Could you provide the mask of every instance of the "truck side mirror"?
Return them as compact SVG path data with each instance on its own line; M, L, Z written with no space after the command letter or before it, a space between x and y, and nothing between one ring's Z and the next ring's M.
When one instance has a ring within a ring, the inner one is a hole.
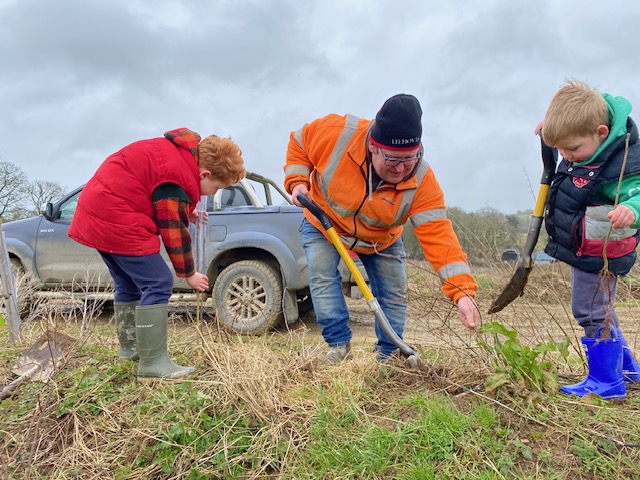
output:
M45 211L44 209L43 215L47 220L52 221L53 219L53 205L51 202L47 202L45 206Z

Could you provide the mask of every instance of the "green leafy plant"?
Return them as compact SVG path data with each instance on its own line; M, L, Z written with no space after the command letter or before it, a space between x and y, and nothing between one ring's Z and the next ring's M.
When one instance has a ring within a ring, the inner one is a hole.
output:
M485 392L491 395L495 394L500 390L505 390L528 396L530 392L539 393L554 393L558 392L557 374L555 364L553 360L553 354L559 354L565 358L569 355L569 339L559 342L540 343L532 347L521 344L516 331L507 328L499 322L491 322L483 325L482 332L492 335L493 339L492 345L484 341L479 343L492 357L496 371L486 379L484 386Z

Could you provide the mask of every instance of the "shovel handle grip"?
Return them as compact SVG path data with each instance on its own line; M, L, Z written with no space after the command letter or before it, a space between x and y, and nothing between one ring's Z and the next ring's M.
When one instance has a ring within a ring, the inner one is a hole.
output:
M332 223L326 214L315 202L304 195L298 194L296 198L299 202L313 214L320 222L325 230L333 227Z
M551 147L546 144L543 139L540 132L541 153L543 164L543 172L541 180L541 185L551 185L555 172L558 158L558 154L557 149Z

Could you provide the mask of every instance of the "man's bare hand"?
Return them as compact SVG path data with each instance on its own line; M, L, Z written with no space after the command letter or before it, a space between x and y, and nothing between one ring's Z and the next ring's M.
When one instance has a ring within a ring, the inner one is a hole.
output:
M309 196L309 192L305 184L297 184L292 190L292 198L293 202L296 206L303 207L304 207L297 199L297 194L301 194L307 197Z
M462 324L466 327L470 329L474 329L481 324L480 314L479 310L473 298L469 296L464 296L459 299L457 303L459 310L459 317Z

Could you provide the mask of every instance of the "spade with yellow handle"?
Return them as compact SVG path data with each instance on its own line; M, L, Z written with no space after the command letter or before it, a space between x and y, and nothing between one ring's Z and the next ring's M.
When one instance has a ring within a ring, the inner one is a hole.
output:
M523 294L529 275L534 263L532 258L532 254L538 240L540 231L543 221L544 211L550 187L555 173L558 155L557 150L552 148L545 144L540 133L542 161L543 161L543 172L540 187L535 206L531 219L528 233L522 254L519 259L516 270L509 282L498 297L492 304L488 311L490 314L499 312L503 309L517 297Z
M333 225L324 211L314 202L304 195L298 194L296 198L305 207L319 220L353 277L361 292L366 300L380 327L385 334L390 340L401 352L406 358L412 368L419 368L419 353L406 343L393 329L379 303L372 293L362 275L348 253Z

